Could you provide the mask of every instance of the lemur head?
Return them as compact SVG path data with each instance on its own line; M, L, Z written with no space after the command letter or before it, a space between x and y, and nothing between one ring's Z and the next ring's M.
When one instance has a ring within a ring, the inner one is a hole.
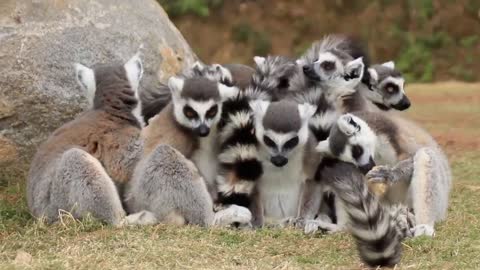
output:
M320 142L315 149L319 152L338 159L355 165L364 173L366 173L375 166L374 157L376 142L376 136L366 122L352 114L345 114L340 116L335 125L331 128L329 136L326 140Z
M297 64L302 66L304 75L311 81L324 86L328 89L352 89L359 84L363 76L364 68L363 57L353 59L353 57L347 53L337 49L332 49L325 51L320 51L316 60L312 63L305 63L303 59L297 60Z
M227 99L236 96L239 91L237 87L230 87L212 80L202 77L187 78L175 77L171 77L168 82L168 86L172 94L172 100L174 111L174 116L177 122L182 126L191 130L200 137L204 137L208 135L212 126L217 124L220 118L222 106L222 102Z
M131 112L140 123L144 123L140 113L139 94L138 92L139 84L143 74L143 65L138 53L124 64L112 65L96 65L93 69L80 64L75 64L76 78L77 82L86 93L87 99L91 108L96 109L104 108L111 112L117 112L126 111Z
M309 131L308 124L309 120L316 110L315 106L308 104L299 104L295 102L287 100L283 100L271 103L267 101L258 100L250 101L250 105L253 111L255 126L255 134L258 140L268 155L272 164L278 167L281 167L287 164L290 156L297 152L307 142Z
M409 108L411 104L409 98L406 96L404 88L405 81L401 73L395 69L395 65L393 61L389 61L380 65L374 65L369 68L368 69L370 80L368 87L370 91L365 91L366 97L369 99L380 108L386 110L393 108L397 110L405 110Z
M193 76L204 77L214 81L216 81L228 86L233 86L233 77L230 71L226 68L219 64L206 65L198 61L192 65L191 71Z
M251 87L252 86L273 96L273 100L277 100L282 98L288 90L290 85L290 80L297 71L297 67L296 63L287 57L279 56L269 56L265 57L255 56L254 61L256 65L256 70L252 77Z

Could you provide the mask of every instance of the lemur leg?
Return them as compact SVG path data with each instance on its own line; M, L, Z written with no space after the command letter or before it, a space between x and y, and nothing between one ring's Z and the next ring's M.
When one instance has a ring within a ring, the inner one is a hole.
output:
M264 223L264 210L260 195L258 191L255 191L252 195L252 200L249 208L251 212L252 216L252 226L255 228L259 228L263 227Z
M444 167L445 165L441 159L443 154L431 148L421 148L415 153L414 160L414 169L411 182L409 189L409 194L415 216L416 227L413 230L414 236L426 235L429 236L434 236L434 223L445 218L448 206L448 199L450 188L450 176L449 171L446 171Z
M62 156L57 168L56 176L55 180L52 184L51 197L51 202L58 214L59 209L70 211L75 218L82 218L88 213L98 219L113 225L118 226L122 225L125 215L119 195L113 182L97 159L81 149L74 148L66 151Z
M323 185L317 181L313 180L307 179L304 184L299 205L298 217L296 223L296 227L301 227L303 228L308 220L314 220L320 209L323 198Z

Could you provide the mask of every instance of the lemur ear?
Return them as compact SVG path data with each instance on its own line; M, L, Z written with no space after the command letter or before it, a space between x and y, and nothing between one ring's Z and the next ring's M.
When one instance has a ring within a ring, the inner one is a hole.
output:
M317 109L317 106L307 103L303 103L305 104L300 104L298 105L298 109L300 117L304 122L308 122L310 118L314 115Z
M345 114L341 116L340 117L337 122L339 128L341 132L348 136L352 136L359 132L361 128L359 124L360 123L357 123L355 118L353 115L349 114Z
M264 63L265 63L266 59L265 57L257 56L256 56L253 58L255 63L258 67L263 67Z
M168 87L172 93L172 95L179 96L181 93L183 89L184 81L184 79L179 77L173 76L169 78L168 83Z
M368 68L368 70L367 70L370 76L371 84L375 84L378 83L378 75L377 71L373 68Z
M389 61L384 63L381 65L391 69L395 69L395 65L394 61Z
M201 75L204 69L205 69L205 65L200 62L201 61L196 61L192 66L192 70L195 75Z
M226 84L218 83L218 88L222 101L224 101L230 98L232 98L238 95L239 91L240 91L239 88L233 86L231 87L224 85Z
M233 84L233 80L231 72L226 68L219 64L215 64L211 65L215 68L215 72L220 75L221 82L228 85L232 85Z
M129 80L132 90L137 91L141 79L143 75L143 66L142 61L140 57L140 53L138 51L133 57L128 60L124 66L128 80Z
M306 61L304 59L300 58L301 59L298 59L295 61L296 65L301 66L302 66L306 64Z
M352 79L361 78L363 77L364 68L363 57L360 57L347 63L345 69L345 73L347 74L348 78L348 79Z
M255 116L255 119L259 119L257 120L263 119L263 117L267 110L269 105L270 105L270 102L268 101L257 99L258 100L253 100L249 102L249 106L250 106Z
M329 138L326 138L328 139L319 142L315 148L315 150L319 153L330 155L331 155L331 152L329 144Z
M93 104L94 96L95 96L96 86L95 75L93 70L81 64L77 63L73 66L75 67L76 77L77 82L86 93L86 98L87 96L88 101L91 105Z

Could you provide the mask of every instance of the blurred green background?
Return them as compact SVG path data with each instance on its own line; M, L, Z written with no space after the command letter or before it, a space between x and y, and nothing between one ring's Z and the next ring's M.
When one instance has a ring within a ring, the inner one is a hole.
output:
M314 41L329 33L344 33L356 36L366 42L369 53L374 63L395 60L399 69L404 73L409 81L424 82L449 80L480 81L480 10L480 0L406 0L402 1L386 0L323 0L260 0L256 1L226 0L158 0L202 61L220 63L235 62L252 64L252 56L259 55L275 54L291 56L298 56Z

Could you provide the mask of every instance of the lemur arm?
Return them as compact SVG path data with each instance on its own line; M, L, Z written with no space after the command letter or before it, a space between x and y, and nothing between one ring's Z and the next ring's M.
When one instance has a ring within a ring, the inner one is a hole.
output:
M251 211L252 217L252 226L255 228L259 228L263 227L264 223L264 210L260 195L258 191L256 189L252 195L252 200L249 209Z
M413 174L414 166L413 158L408 158L399 162L395 166L391 168L387 166L382 165L374 167L366 176L369 181L378 182L383 182L389 184L387 185L392 185L396 183L401 181L410 182Z

